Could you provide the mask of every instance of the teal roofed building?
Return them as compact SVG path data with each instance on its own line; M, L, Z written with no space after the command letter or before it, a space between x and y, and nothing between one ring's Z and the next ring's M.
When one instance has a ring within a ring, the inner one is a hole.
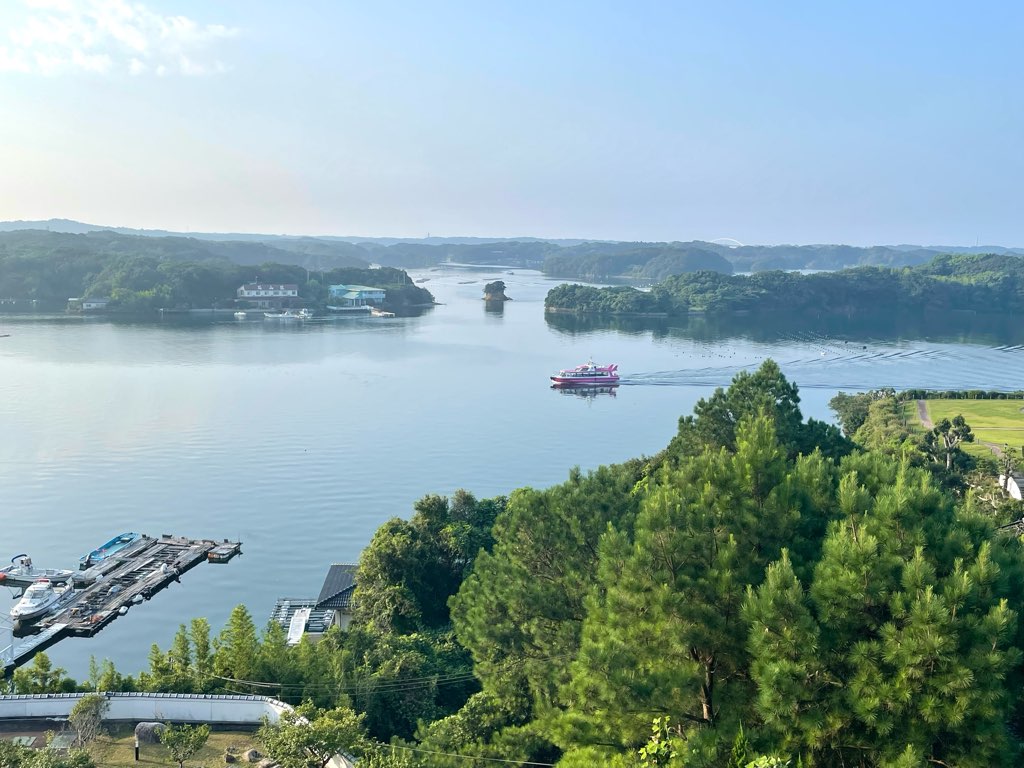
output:
M329 286L329 294L331 303L342 308L352 308L376 306L383 302L386 294L385 290L368 286L339 284Z

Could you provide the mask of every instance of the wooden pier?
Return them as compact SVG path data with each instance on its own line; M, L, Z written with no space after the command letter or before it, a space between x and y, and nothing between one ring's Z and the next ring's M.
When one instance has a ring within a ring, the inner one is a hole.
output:
M201 562L225 562L240 552L241 542L196 540L166 535L155 538L144 535L136 542L88 569L74 574L72 581L73 585L51 613L27 627L15 627L17 634L32 635L13 643L9 652L5 654L4 642L0 641L0 666L5 674L31 659L35 653L67 636L90 637L119 616L125 615L131 607L148 599Z

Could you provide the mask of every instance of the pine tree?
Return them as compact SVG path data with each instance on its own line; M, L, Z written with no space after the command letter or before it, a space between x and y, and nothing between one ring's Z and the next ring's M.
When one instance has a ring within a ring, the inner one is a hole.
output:
M253 681L256 672L259 649L257 634L251 615L245 605L240 605L232 610L227 624L221 632L215 643L214 660L214 674L223 678L227 678L235 685L245 686L245 681Z

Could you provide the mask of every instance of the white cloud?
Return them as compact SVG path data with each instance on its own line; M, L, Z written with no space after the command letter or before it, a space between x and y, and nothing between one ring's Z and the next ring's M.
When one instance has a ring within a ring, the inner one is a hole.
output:
M148 8L144 3L127 0L18 0L25 10L24 18L7 31L7 40L0 39L0 72L17 72L53 75L71 72L145 74L198 76L225 72L228 66L212 55L211 48L219 42L237 35L238 29L219 24L204 24L182 15L164 15Z

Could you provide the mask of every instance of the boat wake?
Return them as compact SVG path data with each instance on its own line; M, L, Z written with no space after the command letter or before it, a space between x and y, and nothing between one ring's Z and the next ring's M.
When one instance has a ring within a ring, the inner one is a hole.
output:
M862 391L884 388L897 389L959 390L970 389L1006 391L1015 387L994 385L993 382L1017 381L1014 371L1020 367L1018 354L1024 352L1024 345L988 347L980 346L974 349L958 348L955 352L946 347L901 348L890 345L873 349L871 344L835 342L817 339L806 348L778 350L768 356L776 360L786 377L803 389ZM754 372L765 357L739 359L734 364L634 373L622 376L619 383L623 386L663 386L711 388L729 386L740 371ZM735 353L718 351L709 354L730 357Z

